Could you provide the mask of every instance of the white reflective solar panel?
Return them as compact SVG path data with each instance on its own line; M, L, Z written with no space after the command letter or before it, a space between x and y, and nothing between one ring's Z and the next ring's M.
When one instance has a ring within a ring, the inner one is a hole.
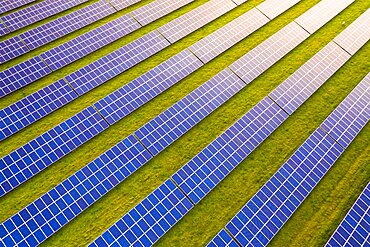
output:
M280 1L272 0L266 0L256 7L259 10L264 14L271 19L273 19L281 14L281 13L290 8L302 0L282 0L284 1L278 0Z

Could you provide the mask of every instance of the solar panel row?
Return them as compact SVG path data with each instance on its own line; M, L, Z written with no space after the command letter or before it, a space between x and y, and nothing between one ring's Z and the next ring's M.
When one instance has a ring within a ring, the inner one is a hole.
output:
M278 2L270 0L267 0L258 5L257 9L259 10L270 19L273 19L278 16L287 9L291 8L293 6L299 2L301 0L287 0Z
M10 11L23 6L32 2L37 1L35 0L20 0L16 1L10 0L3 0L1 4L0 5L0 14L2 14L6 12Z
M18 36L15 36L11 38L2 42L0 42L0 64L3 63L29 51L29 50L26 46Z
M136 3L142 1L140 0L109 0L110 4L112 4L113 7L117 10L121 10L130 6Z
M370 224L370 215L369 211L370 203L370 183L368 183L366 187L360 195L339 226L331 237L325 247L356 246L366 246L368 243Z

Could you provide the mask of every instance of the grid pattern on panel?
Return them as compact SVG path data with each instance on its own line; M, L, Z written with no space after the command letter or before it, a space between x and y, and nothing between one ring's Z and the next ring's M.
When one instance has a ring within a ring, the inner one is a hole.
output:
M28 52L29 50L17 35L13 37L4 41L0 42L0 64L8 61L23 54Z
M349 145L364 126L369 122L370 116L370 74L368 74L359 84L345 99L329 116L323 123L321 126L326 132L336 140L346 149Z
M239 91L245 86L245 83L236 76L233 72L228 69L225 69L208 81L152 120L135 132L135 134L148 149L151 153L155 155L159 153L194 126L216 109Z
M299 2L301 1L299 0L289 0L281 1L271 0L267 0L263 2L256 7L259 10L269 18L272 19L276 18L278 16L286 10L290 8Z
M177 41L201 27L224 14L237 6L231 0L212 0L208 2L193 10L170 22L162 26L158 29L160 33L166 37L166 39L173 43Z
M36 56L24 62L18 64L4 71L0 72L0 77L2 81L0 88L0 98L25 86L32 82L37 80L52 72L47 66L40 58L41 57Z
M185 215L190 211L193 205L173 182L169 179L168 179L141 202L137 205L93 242L88 246L93 247L98 247L111 245L124 246L151 246Z
M208 243L207 247L239 247L239 246L235 240L227 233L225 229L223 229Z
M279 106L272 102L271 98L266 97L221 135L172 176L174 180L179 186L190 198L196 204L204 197L262 142L285 120L288 116Z
M30 178L82 144L108 127L108 125L99 114L95 111L93 107L89 107L33 140L11 153L0 159L0 196L8 192Z
M142 61L171 44L156 31L153 31L113 52L67 76L66 79L77 92L80 96L85 93L118 75Z
M196 70L203 65L201 61L194 56L190 51L186 49L149 71L139 77L116 91L112 93L96 103L95 106L104 117L111 124L113 124L129 114L136 109L158 95Z
M356 246L365 246L369 243L370 211L369 213L370 203L370 183L368 183L366 187L354 204L341 223L329 240L325 247Z
M125 15L93 30L83 34L46 52L41 54L41 56L50 67L54 71L59 69L91 53L132 32L140 27L137 21L136 21L129 15Z
M13 31L17 30L51 16L71 8L80 4L89 1L87 0L71 0L67 1L63 0L46 0L41 2L2 17L1 18L9 29Z
M368 10L353 22L353 23L334 39L334 43L335 42L352 55L354 55L370 38L370 8Z
M254 8L211 34L194 44L189 48L193 53L205 63L209 62L211 60L219 55L238 42L252 33L265 24L270 20L260 12Z
M61 79L38 91L7 107L1 110L0 111L0 140L4 139L15 133L34 122L76 98L77 94L72 89L63 79Z
M290 115L300 106L326 81L348 60L349 60L351 56L336 44L331 42L317 53L307 62L296 71L286 80L270 93L270 97Z
M76 11L72 13L52 21L21 34L19 35L22 39L30 49L35 49L50 42L70 33L90 24L111 14L115 12L114 8L104 0L98 2Z
M302 42L309 37L309 34L302 28L298 25L296 23L292 22L263 42L245 55L229 66L244 82L248 84L260 75L275 63L278 61Z
M10 0L3 0L0 6L0 14L10 11L17 8L25 5L32 2L37 1L35 0L16 0L18 1Z
M113 188L146 162L152 157L140 143L131 135L90 163L48 192L0 225L0 237L6 246L10 246L26 244L29 246L36 246L58 230Z
M319 128L307 139L304 143L272 177L249 201L239 212L226 226L226 228L242 246L266 246L269 242L304 200L339 157L344 150L329 136Z
M295 20L296 22L311 34L318 30L320 28L326 23L333 18L339 13L352 3L355 1L353 0L324 0L321 1L302 15Z
M142 0L109 0L109 2L113 5L115 9L120 10L121 10L134 4L141 1Z
M138 9L131 12L131 15L143 26L160 18L185 5L195 0L179 0L175 1L171 0L157 0L155 1L150 3Z
M8 33L9 33L9 31L1 21L0 22L0 36L2 36Z

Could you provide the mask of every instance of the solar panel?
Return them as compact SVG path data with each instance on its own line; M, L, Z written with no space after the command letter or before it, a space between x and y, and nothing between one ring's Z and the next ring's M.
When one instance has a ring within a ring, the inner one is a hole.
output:
M334 39L334 43L335 42L352 55L354 55L370 38L370 29L368 28L370 25L370 9L369 9L358 18L348 27L340 34Z
M63 0L46 0L41 2L22 9L13 13L1 17L1 19L10 30L10 31L14 31L22 28L31 24L66 10L83 3L89 0L71 0L67 1Z
M306 39L310 36L308 33L298 25L296 23L292 22L263 42L245 55L229 66L244 82L248 84L260 75Z
M2 36L9 33L9 31L4 25L1 21L0 24L0 36Z
M42 242L69 222L84 210L104 195L138 168L152 157L138 141L131 135L68 178L48 192L0 225L0 246L2 242L7 246L22 246L22 244L29 246L36 246Z
M138 22L133 19L129 14L127 14L106 24L91 31L83 34L40 55L50 67L54 71L59 69L91 53L130 33L137 29L141 27Z
M302 15L295 20L299 25L312 34L320 28L326 23L333 18L339 13L352 3L355 1L353 0L322 0L317 4Z
M67 80L80 96L116 76L161 50L170 45L170 43L161 35L157 31L153 31L113 52L80 69L66 77Z
M342 66L345 62L349 60L351 56L336 44L332 41L327 45L296 71L286 80L270 93L270 97L290 115L301 105Z
M168 40L172 43L174 43L184 37L208 23L212 21L226 13L237 6L230 0L212 0L191 11L160 27L158 30Z
M140 24L144 26L174 11L175 10L180 8L191 2L195 1L193 0L179 0L175 1L169 0L156 0L142 7L131 12L131 14Z
M7 107L1 110L0 111L0 141L8 137L41 118L57 109L61 106L77 98L77 94L72 89L63 79L61 79L38 91Z
M115 9L120 10L121 10L136 3L142 1L140 0L109 0L110 4L112 4Z
M36 56L4 71L0 72L0 77L2 81L0 88L0 98L11 93L28 84L43 77L52 72L47 66L40 58L41 57Z
M211 60L252 33L265 24L270 20L260 12L254 8L236 19L230 22L221 28L192 45L189 49L201 60L205 63L209 62Z
M189 212L193 205L187 198L175 185L169 178L140 203L131 210L122 218L112 226L93 242L88 246L92 247L113 245L118 246L151 246L185 215Z
M13 37L4 41L0 42L0 64L8 61L29 51L29 50L25 45L20 39L17 35Z
M269 18L272 19L276 18L278 16L286 10L289 9L299 2L301 1L299 0L289 0L281 1L271 0L267 0L263 2L256 7L259 10L265 15Z
M335 141L319 128L308 138L305 142L272 177L248 202L226 226L226 228L239 243L242 246L266 246L269 242L276 234L313 189L338 158L344 150Z
M37 1L35 0L16 0L18 1L10 0L3 0L0 6L0 14L2 14L4 13L20 7L32 2Z
M33 140L4 157L0 159L0 196L2 196L50 165L77 147L81 145L87 140L98 134L109 126L98 113L91 106Z
M96 3L95 3L64 16L40 26L39 26L19 35L22 39L31 50L39 47L59 38L79 29L107 16L116 12L114 8L108 3L104 0L102 0Z
M221 135L192 159L177 172L172 177L186 195L196 204L204 197L262 142L289 116L283 110L270 99L266 97Z
M326 247L352 246L366 246L368 245L370 221L369 217L370 197L370 183L368 183L366 187L356 201L339 226L329 240L326 245Z
M208 247L239 247L239 246L235 240L225 231L227 230L222 229L207 246Z
M146 73L94 104L94 105L109 123L113 124L129 114L136 109L153 98L158 95L196 70L203 65L200 60L195 57L190 51L186 49Z
M135 134L154 156L156 155L176 140L194 126L216 109L239 91L245 86L245 83L241 80L229 69L225 69L182 99L178 102L136 131Z
M348 147L355 137L367 123L370 119L370 72L359 84L332 113L324 122L321 126L326 132L341 144L344 148Z

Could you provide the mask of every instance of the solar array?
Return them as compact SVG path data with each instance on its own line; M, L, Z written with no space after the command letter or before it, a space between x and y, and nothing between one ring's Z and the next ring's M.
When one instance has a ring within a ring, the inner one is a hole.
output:
M1 64L16 57L29 51L29 50L26 46L18 36L15 36L11 38L2 42L0 42L0 64Z
M140 0L109 0L110 4L112 4L113 7L117 10L121 10L130 6L136 3L142 1Z
M20 0L16 1L10 0L3 0L0 6L0 14L2 14L6 12L10 11L23 6L25 5L33 2L37 0Z
M365 246L368 244L370 221L369 217L370 215L369 211L370 203L370 183L368 183L366 187L356 201L344 219L334 233L326 245L327 247L350 246Z
M9 33L9 31L1 21L0 24L0 36L2 36L8 33Z
M0 18L5 24L11 32L17 30L34 23L61 12L88 1L89 0L71 0L67 1L63 0L46 0L39 3L30 6L10 14L3 16Z

